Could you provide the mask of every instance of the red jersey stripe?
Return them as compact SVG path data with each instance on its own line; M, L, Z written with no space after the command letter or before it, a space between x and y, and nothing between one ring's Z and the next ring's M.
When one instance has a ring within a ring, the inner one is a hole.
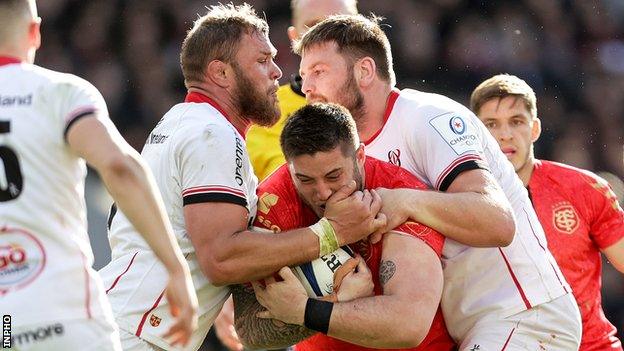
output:
M135 334L138 337L140 337L142 332L143 327L148 315L158 306L164 294L165 290L163 290L156 300L152 307L143 314L141 321L139 325Z
M126 274L133 263L135 258L138 253L137 251L132 257L128 265L124 271L116 277L116 278L111 286L107 289L105 293L108 294L117 284L123 275Z
M509 342L515 330L515 328L513 328L510 333L506 341L501 350L502 351L504 351L508 345Z
M525 294L510 265L504 253L501 248L499 248L499 252L500 252L504 260L512 278L515 284L524 303L527 309L530 309L532 306L528 300Z

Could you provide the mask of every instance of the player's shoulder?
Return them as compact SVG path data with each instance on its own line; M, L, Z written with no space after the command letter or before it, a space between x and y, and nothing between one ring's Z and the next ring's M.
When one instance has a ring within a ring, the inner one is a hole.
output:
M174 126L179 131L183 138L188 138L194 136L200 136L208 141L213 140L217 140L223 137L230 139L232 135L239 137L234 127L221 112L209 104L205 103L192 103L184 102L175 105L167 112L159 124L166 123Z
M566 164L553 161L541 160L537 160L535 166L535 173L540 174L549 178L558 180L562 184L566 185L570 187L589 186L594 183L605 183L605 180L591 171Z
M419 91L414 89L402 89L399 93L396 103L397 107L420 118L429 119L448 114L450 115L471 116L472 112L467 107L456 101L446 96L439 94Z
M427 188L427 186L414 175L405 169L391 163L370 156L366 156L365 169L366 184L367 188L375 188L379 187L390 188Z
M261 213L268 214L270 208L275 208L281 211L294 211L300 207L300 201L294 185L292 181L289 169L287 164L283 164L272 173L259 184L257 189L258 201L258 209Z
M40 85L42 91L61 93L66 92L71 92L71 90L89 92L87 93L101 95L94 85L85 79L73 74L60 72L56 71L36 65L30 64L22 64L21 66L23 77L31 83L35 83Z

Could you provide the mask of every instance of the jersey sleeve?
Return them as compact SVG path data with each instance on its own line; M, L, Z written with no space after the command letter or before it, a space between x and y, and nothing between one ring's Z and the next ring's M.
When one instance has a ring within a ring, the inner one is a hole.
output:
M275 233L295 229L302 226L301 206L296 194L292 190L292 181L285 165L279 168L260 184L257 191L258 197L258 204L256 218L253 227L269 230Z
M244 181L248 178L245 173L250 171L248 165L245 164L246 154L244 143L233 128L225 125L213 124L206 124L199 128L195 124L175 137L180 139L175 152L177 167L179 171L183 201L184 205L207 202L222 202L236 204L249 209L247 189Z
M594 240L600 249L606 248L614 244L624 237L624 212L618 203L618 199L606 180L597 176L592 174L592 177L587 177L590 187L587 194L589 199L590 212L592 215L590 226L590 232Z
M92 84L85 80L75 76L67 75L68 79L58 84L55 88L54 94L62 94L65 96L61 100L60 113L63 125L63 136L66 137L68 132L73 124L82 118L87 116L99 118L107 124L111 124L106 104L101 94Z
M422 172L435 189L445 192L458 175L465 171L476 169L489 169L482 155L484 154L482 136L476 117L466 110L466 111L444 113L429 119L427 122L415 129L415 134L410 137L413 150L418 150L417 156L423 158L415 162L423 167Z

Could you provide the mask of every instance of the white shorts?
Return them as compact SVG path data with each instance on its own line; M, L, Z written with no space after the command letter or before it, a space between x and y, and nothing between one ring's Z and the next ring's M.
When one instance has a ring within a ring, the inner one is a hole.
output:
M545 350L552 351L571 351L578 350L581 338L581 319L578 307L572 295L569 293L554 300L539 305L506 318L486 317L477 322L466 335L459 348L460 351L484 351L488 350L523 351L541 351Z
M161 348L142 339L138 337L134 334L122 329L121 328L120 333L121 344L124 351L158 351L165 350Z
M84 350L103 351L121 351L121 347L119 339L119 333L116 325L104 319L95 318L86 320L82 319L59 321L21 327L15 327L11 332L12 350L23 351Z

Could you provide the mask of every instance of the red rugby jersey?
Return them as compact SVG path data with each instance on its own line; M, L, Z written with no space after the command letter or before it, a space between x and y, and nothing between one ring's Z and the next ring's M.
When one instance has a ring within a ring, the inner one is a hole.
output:
M606 319L601 304L601 261L600 250L612 245L624 237L624 213L618 203L615 195L605 180L588 171L553 162L538 160L528 185L531 200L546 234L549 248L555 258L572 289L581 312L583 328L582 341L580 350L622 350L621 342L616 338L616 328Z
M277 232L309 226L318 221L318 217L313 212L298 196L287 165L283 165L258 186L258 212L254 225L272 230ZM391 188L415 188L426 189L425 185L407 171L397 166L376 159L368 156L365 163L365 188L372 189L380 187ZM447 331L439 307L428 335L419 347L407 350L431 350L438 351L455 350L455 345ZM350 351L371 350L371 349L349 343L318 333L296 345L296 350L303 351L340 350ZM376 296L382 294L382 289L378 279L382 248L381 242L374 245L362 242L358 242L349 246L364 257L371 271L374 282ZM427 243L440 257L445 239L442 235L430 228L415 222L408 222L394 229L417 237Z

